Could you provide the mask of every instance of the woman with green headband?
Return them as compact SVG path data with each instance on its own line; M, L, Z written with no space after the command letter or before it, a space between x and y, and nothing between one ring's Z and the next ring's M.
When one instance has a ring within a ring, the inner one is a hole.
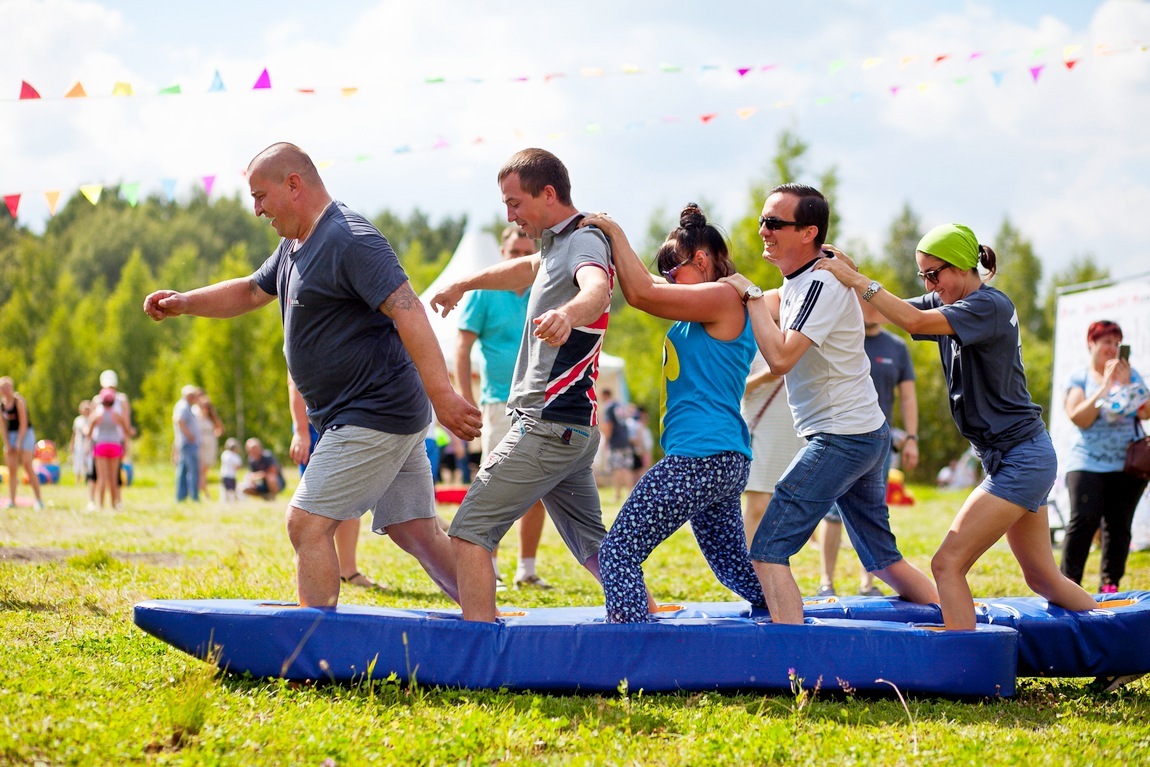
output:
M962 435L972 443L987 476L966 500L930 564L938 587L945 626L949 629L974 629L975 611L966 575L982 554L1005 534L1029 586L1051 603L1078 612L1092 609L1097 605L1089 594L1059 571L1052 554L1045 504L1055 479L1057 460L1038 405L1032 401L1025 380L1016 308L1007 296L984 282L979 265L992 277L997 267L994 250L980 244L969 227L950 223L932 229L919 242L915 256L920 276L930 293L904 301L858 271L847 258L822 259L815 268L828 270L915 339L938 342L953 417Z

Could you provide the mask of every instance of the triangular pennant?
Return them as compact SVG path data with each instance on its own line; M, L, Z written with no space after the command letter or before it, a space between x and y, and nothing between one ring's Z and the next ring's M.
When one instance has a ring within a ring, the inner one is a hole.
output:
M1075 65L1079 63L1080 59L1069 59L1064 62L1065 67L1069 70L1072 70L1075 66Z
M121 183L119 190L121 197L127 201L131 207L135 207L138 203L140 183L138 182Z
M173 84L175 85L168 86L159 90L159 94L164 95L177 95L182 93L180 84Z
M663 72L668 73L677 73L681 71L681 66L667 63L660 64L660 68Z
M1072 58L1080 51L1082 46L1078 44L1064 46L1063 53L1063 57L1068 60Z
M544 75L543 79L546 84L552 81L552 80L566 77L566 73L549 73Z
M969 56L969 60L974 60L980 58L984 55L982 51L972 52Z
M623 73L630 75L639 74L643 71L638 66L630 64L625 64L622 68Z
M971 79L970 76L964 76L953 79L954 85L963 85L967 83Z
M442 84L447 80L441 76L430 76L425 78L425 84Z
M748 119L756 113L757 109L754 107L744 107L736 110L737 115L742 119Z
M206 196L210 197L214 183L216 179L216 175L207 175L202 177L203 186Z
M707 124L711 122L717 118L717 113L710 113L706 114L700 115L700 119L703 124Z
M906 68L910 64L917 60L918 56L914 55L908 55L900 58L899 63L900 68Z
M941 54L934 57L934 65L938 65L950 58L950 54Z
M48 204L50 215L54 215L55 214L59 198L61 193L58 191L45 191L45 198Z
M65 98L82 98L87 96L86 92L81 83L78 80L65 95Z
M212 82L207 92L223 92L225 89L222 79L218 70L215 70Z
M341 95L345 97L350 97L355 95L358 91L358 87L346 87L341 89Z
M21 196L20 194L4 195L4 201L12 218L17 219L17 213Z
M314 88L296 88L297 92L301 94L312 95L316 92Z
M600 77L605 76L606 72L601 68L585 67L581 68L580 72L583 77Z
M252 90L265 89L271 89L270 75L265 67L253 87Z
M112 94L114 96L131 96L133 92L131 84L127 82L116 82L113 89Z
M103 185L84 185L79 187L80 192L87 198L92 205L96 205L100 198L103 189Z
M814 102L816 106L824 106L828 104L833 103L835 97L827 96L817 98Z
M890 86L889 90L892 96L897 96L900 90L900 86Z
M740 78L741 77L745 77L751 70L750 68L739 68L736 70Z
M19 98L20 100L37 99L42 98L36 89L26 81L22 81Z
M445 149L449 148L450 145L444 137L440 136L435 141L432 148L436 150Z
M1034 67L1030 67L1029 71L1034 82L1037 83L1045 65L1039 65Z
M602 125L598 123L590 123L585 126L585 133L598 133L602 132Z
M990 73L994 81L996 86L1001 86L1004 78L1004 71L993 71Z
M177 180L173 179L162 179L161 184L168 202L172 202L174 199Z
M831 61L828 67L828 74L833 75L846 66L846 61L841 59L838 59Z
M933 82L925 82L917 85L916 88L918 92L923 93L931 88L936 84Z
M865 59L862 65L864 69L869 69L875 67L881 63L882 59L877 57L870 57Z

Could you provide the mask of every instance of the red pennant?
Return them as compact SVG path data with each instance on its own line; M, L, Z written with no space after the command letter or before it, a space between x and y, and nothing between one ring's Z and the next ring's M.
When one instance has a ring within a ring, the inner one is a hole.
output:
M718 117L717 113L711 113L707 114L700 115L700 120L705 124L709 123Z
M21 81L21 88L19 100L35 99L39 99L42 97L35 88L26 81Z
M15 194L13 195L8 195L4 196L4 200L10 214L13 219L17 218L17 214L19 203L21 198L21 194Z
M1079 63L1080 59L1069 59L1064 62L1065 66L1068 70L1072 70L1075 65Z

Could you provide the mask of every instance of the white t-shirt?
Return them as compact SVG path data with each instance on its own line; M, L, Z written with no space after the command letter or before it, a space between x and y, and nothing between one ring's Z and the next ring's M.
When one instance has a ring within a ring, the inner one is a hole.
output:
M829 272L812 270L813 262L785 278L781 291L781 329L798 331L812 341L812 345L785 377L788 400L798 434L805 438L817 433L846 434L865 434L879 429L885 421L870 374L870 362L864 350L864 327L860 308L853 290L843 285Z
M238 470L242 464L242 458L237 452L230 450L225 450L221 453L220 460L220 474L221 478L236 478Z

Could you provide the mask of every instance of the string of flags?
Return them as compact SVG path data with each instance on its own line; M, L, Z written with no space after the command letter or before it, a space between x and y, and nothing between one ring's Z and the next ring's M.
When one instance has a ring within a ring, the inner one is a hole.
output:
M943 53L930 56L870 57L856 62L838 58L825 63L825 71L832 79L851 67L863 72L882 66L896 66L901 73L916 67L941 75L942 68L962 62L987 64L991 59L1017 57L1019 52L1012 50L996 53L977 51L962 55ZM1134 41L1119 45L1100 43L1090 48L1077 44L1064 46L1051 64L1051 51L1046 48L1034 49L1022 65L1026 76L1035 86L1050 68L1061 67L1068 72L1075 71L1087 56L1107 57L1119 54L1146 53L1150 45ZM582 68L576 73L555 73L515 76L512 81L550 83L566 77L598 78L612 75L630 77L651 74L680 74L689 70L679 65L661 64L656 71L625 64L617 73L591 67ZM685 119L675 115L666 115L654 120L627 123L620 127L626 131L655 125L693 122L709 126L724 116L718 112L704 112ZM391 154L401 155L424 151L440 151L463 143L480 144L494 137L479 136L452 142L438 135L430 144L416 145L405 143L394 147ZM33 101L51 98L76 99L91 98L79 80L61 97L44 96L29 82L21 81L18 99L0 97L0 102ZM703 64L698 70L701 74L718 73L745 79L778 71L785 66L771 63L750 67L729 68ZM925 93L940 84L938 80L925 80L913 85L891 84L884 90L891 98L906 93ZM493 81L479 77L451 78L427 75L421 81L431 87L453 82L475 85ZM133 207L139 202L142 185L139 181L116 185L119 196ZM1018 75L1020 71L991 64L985 71L995 87L1001 87L1006 79ZM864 92L856 90L843 95L814 97L811 102L820 107L842 100L859 101L867 96ZM108 184L83 184L77 190L93 205L97 205ZM28 192L3 194L5 206L12 217L17 219L20 204ZM249 91L272 91L272 77L265 67L255 79ZM140 97L130 82L116 82L108 95L112 97ZM197 176L193 181L210 198L218 173ZM164 178L159 182L163 195L173 201L181 179ZM43 191L50 215L55 215L62 190ZM175 84L156 90L156 96L175 96L194 92ZM746 106L733 110L738 120L747 120L759 112L762 107ZM223 93L227 90L217 69L206 93ZM948 81L955 86L963 86L974 81L976 73L960 73ZM373 158L360 154L352 157L320 163L321 168L348 161L363 162ZM583 126L582 133L601 133L609 127L596 121ZM358 85L336 89L342 97L354 97L362 90ZM314 95L320 90L313 87L294 87L290 91L302 95ZM783 100L769 104L770 109L794 108L796 102ZM550 139L560 139L571 132L552 133ZM798 69L811 68L809 64L788 65Z

